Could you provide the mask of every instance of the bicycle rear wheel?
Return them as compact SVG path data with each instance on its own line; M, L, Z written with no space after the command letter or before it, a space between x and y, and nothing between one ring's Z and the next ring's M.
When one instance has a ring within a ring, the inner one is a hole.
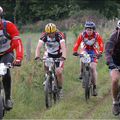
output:
M45 89L44 87L45 95L45 102L46 108L48 108L52 107L52 85L49 80L46 80Z

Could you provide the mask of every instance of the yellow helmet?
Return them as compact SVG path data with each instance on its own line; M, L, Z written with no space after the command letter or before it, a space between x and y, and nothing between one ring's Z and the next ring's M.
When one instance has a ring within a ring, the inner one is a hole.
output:
M56 32L57 30L56 25L52 23L48 23L45 27L45 32L50 33Z

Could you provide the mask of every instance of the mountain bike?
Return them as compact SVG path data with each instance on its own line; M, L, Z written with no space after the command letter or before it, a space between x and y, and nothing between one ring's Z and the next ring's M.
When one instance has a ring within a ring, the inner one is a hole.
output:
M48 69L46 74L45 75L44 89L45 95L45 102L46 108L48 108L52 107L53 102L55 104L58 100L59 102L60 97L58 85L57 77L55 73L56 65L55 65L58 61L59 63L61 59L59 58L52 58L46 57L48 58L43 59L45 65Z
M90 95L94 94L93 93L93 86L92 75L93 77L92 71L90 66L91 60L91 58L97 58L98 60L98 56L97 55L85 53L86 54L79 54L79 56L81 60L83 67L82 76L83 80L82 83L83 87L85 90L85 98L87 102L89 98L90 100Z
M2 77L7 73L7 69L11 68L11 66L12 68L11 63L6 64L2 63L0 63L0 120L4 117L4 116L5 111L7 111L5 104L5 95L2 81Z

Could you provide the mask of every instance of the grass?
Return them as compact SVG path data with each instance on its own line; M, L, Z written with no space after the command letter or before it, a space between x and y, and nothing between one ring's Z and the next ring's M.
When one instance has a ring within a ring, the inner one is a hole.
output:
M24 34L21 36L23 40L24 45L25 47L27 43L28 42L26 41L31 39L31 45L32 43L31 50L32 54L31 59L30 61L26 61L26 57L24 58L23 65L21 68L16 68L12 71L13 81L13 87L12 91L14 102L14 108L9 112L5 115L5 119L119 119L119 117L116 117L112 115L111 110L111 103L112 103L110 91L111 83L109 76L109 72L107 67L105 64L104 55L103 57L98 64L97 71L98 69L98 78L97 82L98 94L100 94L96 97L91 97L91 98L87 104L84 97L84 91L82 87L81 83L78 79L79 71L79 59L73 56L72 55L72 50L75 39L74 34L73 36L72 32L68 32L67 35L67 43L68 47L67 49L68 53L67 58L65 65L64 76L64 97L58 104L54 105L51 109L47 110L46 111L44 100L44 93L42 83L44 80L44 72L42 63L36 63L34 60L34 52L39 38L39 34L31 33Z

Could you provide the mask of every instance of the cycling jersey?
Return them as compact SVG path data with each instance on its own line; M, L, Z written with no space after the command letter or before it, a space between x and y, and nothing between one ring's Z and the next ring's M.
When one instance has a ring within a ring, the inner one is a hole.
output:
M21 40L19 36L19 32L17 28L12 22L8 21L2 20L0 24L1 24L0 31L0 55L4 55L3 54L11 52L15 49L16 51L16 59L17 59L21 60L23 57L23 48ZM11 39L7 38L4 33L3 31L4 27L3 22L5 21L6 23L6 31L8 35L9 35Z
M82 33L78 36L78 37L73 49L74 52L77 52L79 47L81 44L82 43L83 43L82 46L83 44L83 49L89 50L93 50L97 52L100 51L98 52L102 53L104 48L103 41L101 37L98 32L92 32L94 33L90 36L87 36L89 35L85 32L84 32ZM98 48L99 45L99 50Z
M119 30L118 32L117 30L113 32L111 36L109 42L108 40L105 46L105 55L107 63L108 64L113 63L120 66L120 35Z
M48 33L43 32L40 37L40 40L39 41L45 44L45 47L49 57L57 57L55 58L60 57L61 57L62 53L60 45L61 42L65 41L64 36L65 35L61 32L57 32L55 33L55 37L54 38L50 38L47 34Z

